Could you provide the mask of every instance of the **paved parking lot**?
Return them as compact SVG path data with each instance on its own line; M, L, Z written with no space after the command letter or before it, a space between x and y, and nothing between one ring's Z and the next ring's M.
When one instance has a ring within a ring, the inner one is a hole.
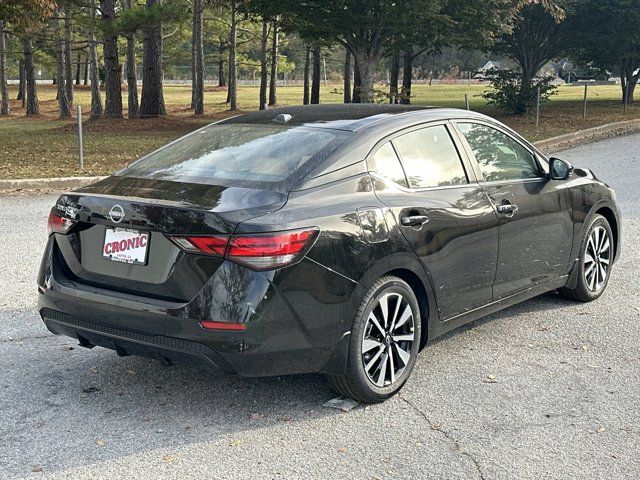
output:
M569 150L559 155L577 165L590 168L617 189L624 218L624 250L604 297L592 304L577 304L548 294L473 323L433 343L422 352L412 377L399 396L383 404L344 412L321 407L332 395L319 375L259 379L213 376L184 367L163 367L155 361L131 357L118 358L114 352L98 348L86 351L69 339L50 335L35 312L35 278L46 235L46 217L55 195L13 195L0 198L0 478L275 478L404 478L485 479L592 478L627 479L640 477L640 259L640 135L633 135Z

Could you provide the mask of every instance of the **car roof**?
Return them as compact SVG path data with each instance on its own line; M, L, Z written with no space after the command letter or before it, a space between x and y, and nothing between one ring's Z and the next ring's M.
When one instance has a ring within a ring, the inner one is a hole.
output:
M320 105L292 106L269 109L236 116L219 122L219 124L267 124L280 123L289 126L313 126L351 131L361 131L384 120L385 125L415 121L417 116L421 120L426 121L453 118L487 118L483 115L465 110L436 107L408 105L376 104L324 104Z

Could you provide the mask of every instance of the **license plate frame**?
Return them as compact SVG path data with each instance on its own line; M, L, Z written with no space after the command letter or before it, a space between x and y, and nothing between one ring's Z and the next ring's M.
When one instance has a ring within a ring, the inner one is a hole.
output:
M147 265L149 252L150 232L136 230L132 229L107 227L105 231L102 249L102 259L109 261L133 265ZM121 246L125 249L120 251ZM117 248L114 243L118 244Z

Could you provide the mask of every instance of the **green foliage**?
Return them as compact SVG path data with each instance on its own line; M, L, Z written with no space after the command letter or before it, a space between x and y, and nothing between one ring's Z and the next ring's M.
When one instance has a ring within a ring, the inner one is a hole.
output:
M482 96L491 104L495 105L499 108L508 112L516 114L524 114L536 105L537 99L537 89L540 88L540 96L541 102L546 102L556 91L557 87L551 83L554 77L549 77L536 78L529 82L522 82L522 73L512 70L502 70L492 69L486 74L491 83L492 89L485 91Z
M189 3L185 0L172 0L167 2L159 3L147 7L136 2L133 4L132 8L118 11L117 19L111 25L103 26L103 29L107 28L112 30L108 33L122 34L128 32L133 32L158 23L169 24L184 22L190 18Z
M640 66L640 0L582 0L572 5L568 11L568 24L571 34L569 38L572 55L585 62L592 62L598 67L609 69L620 66L621 62L628 61L636 66Z

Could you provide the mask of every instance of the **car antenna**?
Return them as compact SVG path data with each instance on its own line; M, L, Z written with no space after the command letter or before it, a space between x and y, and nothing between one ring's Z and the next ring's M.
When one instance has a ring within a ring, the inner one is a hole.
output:
M288 114L278 114L272 121L275 123L281 124L285 124L289 122L292 118L292 115Z

